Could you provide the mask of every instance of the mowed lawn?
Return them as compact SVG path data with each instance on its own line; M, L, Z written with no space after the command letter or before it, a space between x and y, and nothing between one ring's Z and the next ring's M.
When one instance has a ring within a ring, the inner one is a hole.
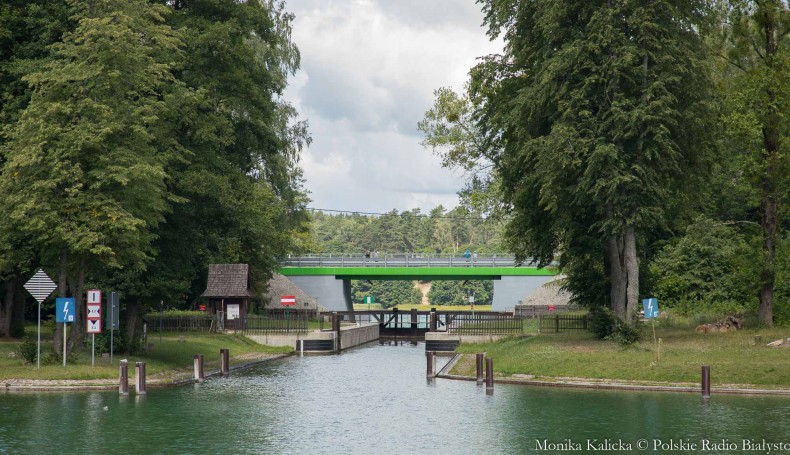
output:
M770 341L790 337L790 329L745 330L734 332L699 334L690 329L663 329L656 332L661 341L661 359L657 361L651 332L647 330L643 341L627 348L610 341L599 341L590 333L545 334L536 336L507 339L492 343L460 346L459 352L469 353L484 352L493 359L495 372L503 376L518 374L534 375L536 379L561 377L602 380L606 379L647 383L680 383L699 384L702 364L711 366L711 382L713 386L752 386L770 388L790 388L790 347L774 348L764 346ZM474 362L465 361L458 364L452 373L474 375ZM761 343L755 346L755 335L761 335Z
M66 367L51 360L43 362L39 370L36 364L25 363L16 353L17 349L21 342L17 340L0 340L0 380L9 379L87 380L92 379L110 379L117 378L119 374L119 360L125 358L129 360L129 375L133 376L134 363L140 361L146 363L146 372L148 376L164 376L192 371L194 354L203 354L205 371L219 370L220 366L220 349L228 349L232 366L246 363L265 354L278 354L293 351L288 347L269 347L258 344L242 336L218 334L196 333L165 333L161 338L156 334L149 335L149 342L154 344L154 350L131 356L116 353L113 357L113 366L103 363L99 355L96 356L96 366L91 366L91 353L89 340L87 350L79 352L67 362ZM52 356L45 356L44 351L52 348L51 337L46 343L42 343L42 361Z

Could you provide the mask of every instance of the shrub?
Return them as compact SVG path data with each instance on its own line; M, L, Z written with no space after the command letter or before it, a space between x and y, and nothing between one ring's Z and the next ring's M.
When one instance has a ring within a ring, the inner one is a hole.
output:
M16 352L17 357L21 358L27 363L36 363L37 357L37 342L30 338L25 338L21 344L17 347Z
M590 330L600 339L605 339L613 333L614 329L614 321L615 317L612 311L608 308L600 307L596 307L591 310L589 314Z
M626 346L630 345L640 340L642 329L641 324L637 320L632 324L628 324L614 315L611 309L603 307L597 307L590 311L589 319L590 323L590 330L595 334L597 338L614 341L621 345Z

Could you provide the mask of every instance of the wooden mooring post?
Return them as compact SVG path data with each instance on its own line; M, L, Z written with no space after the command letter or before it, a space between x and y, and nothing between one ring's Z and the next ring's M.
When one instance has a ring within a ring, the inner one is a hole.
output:
M119 386L119 395L129 395L128 370L128 360L123 358L120 362L119 373L120 371Z
M710 366L702 366L702 375L701 390L703 398L709 398L711 393L710 388Z
M196 382L201 383L205 382L204 369L204 360L202 354L196 354L194 357L194 378Z
M221 374L225 377L229 376L229 349L220 349L221 365Z
M147 393L146 382L146 371L144 362L136 362L135 390L138 395L143 395Z
M436 353L433 351L426 351L427 367L427 378L431 379L435 377L435 359Z
M487 391L492 391L494 387L493 368L493 359L489 357L486 357L486 387Z
M430 314L429 317L429 331L432 332L436 332L437 330L437 319L436 308L431 308Z
M476 353L476 378L478 386L484 382L483 368L484 360L484 353Z

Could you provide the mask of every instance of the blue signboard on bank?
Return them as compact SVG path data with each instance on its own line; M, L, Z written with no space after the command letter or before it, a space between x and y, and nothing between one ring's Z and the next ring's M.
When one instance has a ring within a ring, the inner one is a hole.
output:
M657 298L649 298L647 299L643 299L644 313L644 318L657 318L659 313Z
M70 323L74 322L76 313L75 306L75 298L56 298L56 322L61 323Z

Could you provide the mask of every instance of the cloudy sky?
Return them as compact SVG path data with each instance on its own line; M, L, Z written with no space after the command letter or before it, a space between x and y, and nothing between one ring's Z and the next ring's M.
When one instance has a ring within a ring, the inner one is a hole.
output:
M314 208L369 212L401 211L419 208L426 212L440 203L450 208L458 204L456 193L463 185L463 173L441 168L438 158L420 145L423 136L415 127L433 103L433 90L447 86L460 92L477 57L501 51L502 42L490 42L482 26L483 16L475 0L287 0L287 9L295 14L293 39L301 51L301 69L291 80L286 97L309 122L313 143L301 158L307 185Z

